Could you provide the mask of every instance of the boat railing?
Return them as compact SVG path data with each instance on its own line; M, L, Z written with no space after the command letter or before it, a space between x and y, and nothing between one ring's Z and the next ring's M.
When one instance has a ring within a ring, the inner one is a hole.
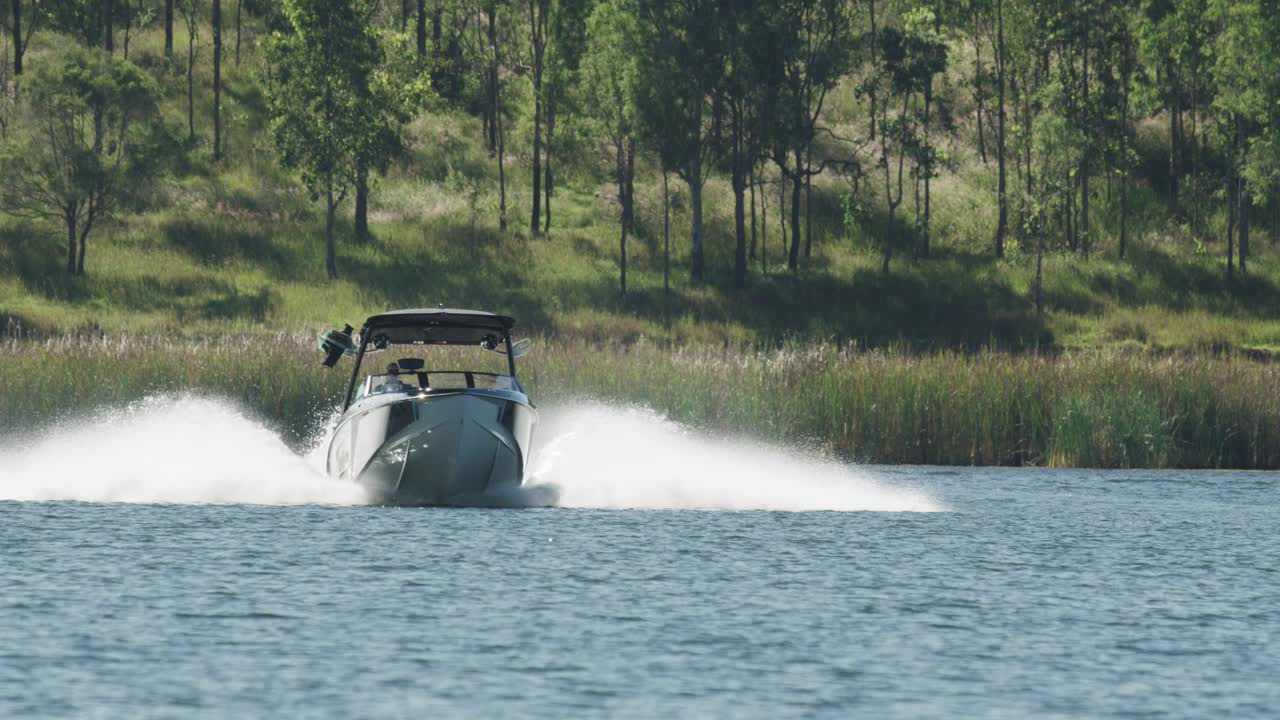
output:
M497 373L463 370L431 370L414 372L418 379L420 387L427 390L436 389L456 389L463 387L470 389L480 388L510 390L515 389L515 384L511 376ZM461 377L464 385L446 384L435 384L432 379L442 377ZM481 384L477 384L478 379Z
M372 395L379 395L387 393L408 393L445 391L467 389L500 390L524 392L513 376L498 373L464 370L430 370L428 371L402 371L399 376L383 373L372 374L366 377L357 388L354 398L359 399ZM400 380L400 376L416 376L417 384Z

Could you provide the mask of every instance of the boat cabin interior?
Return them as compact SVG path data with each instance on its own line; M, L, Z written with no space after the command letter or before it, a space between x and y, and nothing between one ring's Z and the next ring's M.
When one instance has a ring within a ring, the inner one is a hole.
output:
M464 389L478 389L519 391L513 376L499 373L468 370L444 370L406 369L405 360L421 360L416 358L402 358L384 371L372 372L359 383L355 396L356 401L370 394L391 393L406 393L415 394Z
M512 318L479 311L437 308L393 311L368 318L361 329L359 347L345 405L372 395L390 393L419 394L463 390L486 390L523 392L516 375L515 359L528 350L529 340L513 342L511 338ZM379 358L374 355L394 350L395 360ZM402 357L416 354L422 357Z

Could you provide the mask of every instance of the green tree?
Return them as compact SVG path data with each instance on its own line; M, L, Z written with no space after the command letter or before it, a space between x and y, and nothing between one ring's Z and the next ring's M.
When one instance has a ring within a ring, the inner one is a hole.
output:
M776 119L782 78L776 71L783 63L776 38L780 30L787 36L784 24L773 22L772 8L745 0L734 0L720 4L716 21L718 32L717 44L723 57L722 73L713 90L716 103L727 116L727 135L720 141L726 146L722 154L727 161L734 201L734 225L735 245L733 279L735 286L745 287L747 272L746 194L752 169L765 154L768 124Z
M1276 190L1280 110L1280 7L1272 0L1209 0L1208 16L1218 28L1215 46L1216 56L1211 72L1217 90L1212 106L1217 118L1223 153L1227 163L1227 212L1228 220L1227 271L1233 273L1233 240L1238 240L1238 265L1241 273L1247 270L1252 209L1254 204Z
M393 138L373 133L364 138L365 143L356 168L355 191L354 229L356 238L361 241L368 240L368 200L371 187L370 170L385 172L391 153L400 145L400 130L415 112L426 106L435 96L423 64L404 37L393 32L383 32L379 37L383 52L383 61L372 74L371 85L375 100L373 105L381 115L380 121L395 134ZM391 141L390 148L380 148L377 144Z
M1206 17L1207 0L1147 0L1141 4L1143 11L1137 28L1144 83L1158 95L1165 108L1169 133L1167 198L1169 214L1180 217L1183 212L1183 179L1188 163L1196 154L1196 119L1201 107L1212 101L1207 95L1208 66L1211 62L1208 54L1213 45L1210 26ZM1188 144L1185 115L1191 111L1192 137Z
M182 16L187 29L188 47L186 70L187 94L188 143L194 145L195 141L194 112L194 66L197 55L196 41L198 36L200 11L200 5L199 0L177 0L179 12Z
M96 222L143 192L160 175L158 143L163 137L157 105L160 90L154 80L134 64L99 51L75 48L58 61L41 65L23 87L19 107L22 128L11 132L0 149L0 209L14 216L61 220L68 236L66 269L69 274L84 275L87 242Z
M634 219L635 117L634 87L635 73L635 57L627 52L626 38L634 33L634 17L627 13L621 0L606 0L595 8L588 22L590 40L584 62L584 84L585 106L590 108L612 147L620 217L619 262L620 293L625 297L627 290L627 241Z
M33 0L29 3L24 25L23 7L21 0L10 0L11 13L8 21L0 25L0 29L4 30L9 39L9 44L12 51L12 66L11 71L14 76L20 76L23 72L23 63L26 51L44 13L39 0Z
M703 212L703 186L714 168L712 161L718 149L711 137L709 98L721 76L722 59L716 42L715 3L708 0L634 0L632 12L637 19L630 52L637 56L636 104L646 137L652 138L663 166L675 172L689 187L691 218L690 271L694 280L702 281L705 271Z
M267 44L267 56L273 76L269 97L270 125L274 141L285 165L301 170L302 179L315 200L324 197L326 210L326 266L330 278L337 278L335 227L335 211L358 180L359 168L382 165L398 145L398 132L390 124L386 99L373 90L374 74L384 56L369 22L369 0L287 0L284 8L289 30L273 33Z
M925 9L918 13L908 14L903 28L889 26L881 28L877 35L877 62L869 82L875 90L865 93L870 99L877 114L879 153L877 164L882 174L885 201L888 209L888 231L882 239L882 272L888 273L893 254L901 239L897 211L904 198L904 178L908 172L915 172L931 163L932 153L921 136L922 116L915 110L933 76L946 67L946 46L932 29L932 13ZM912 169L905 168L907 159L912 160ZM798 230L798 223L793 219L793 233ZM797 201L800 195L796 191L793 196Z
M791 223L792 242L788 257L788 267L797 270L799 261L801 196L807 178L814 173L810 163L810 150L816 138L827 95L852 67L855 38L849 4L838 0L785 0L772 8L759 8L762 23L766 17L772 25L776 60L770 63L774 70L769 94L774 105L768 124L771 135L772 156L783 175L792 184Z
M581 61L587 47L587 24L595 4L593 0L553 0L550 10L549 31L552 40L548 47L544 70L545 122L546 129L544 167L544 216L543 233L549 233L552 219L551 203L553 190L553 151L558 148L555 144L557 124L562 115L571 120L581 109L572 104L574 97L571 90L577 82Z

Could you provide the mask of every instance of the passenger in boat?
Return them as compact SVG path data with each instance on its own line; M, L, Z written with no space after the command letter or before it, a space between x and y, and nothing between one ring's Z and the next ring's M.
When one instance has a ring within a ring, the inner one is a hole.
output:
M374 391L383 393L390 392L401 392L409 390L409 386L401 381L398 376L400 370L397 363L391 362L386 369L386 375Z

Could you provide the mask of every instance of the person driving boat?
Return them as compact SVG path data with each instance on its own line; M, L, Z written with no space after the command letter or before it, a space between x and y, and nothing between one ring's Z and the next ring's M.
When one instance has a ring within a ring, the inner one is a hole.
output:
M386 367L386 374L378 379L378 384L373 388L373 392L404 392L408 391L412 388L398 378L400 369L397 363L393 362Z

